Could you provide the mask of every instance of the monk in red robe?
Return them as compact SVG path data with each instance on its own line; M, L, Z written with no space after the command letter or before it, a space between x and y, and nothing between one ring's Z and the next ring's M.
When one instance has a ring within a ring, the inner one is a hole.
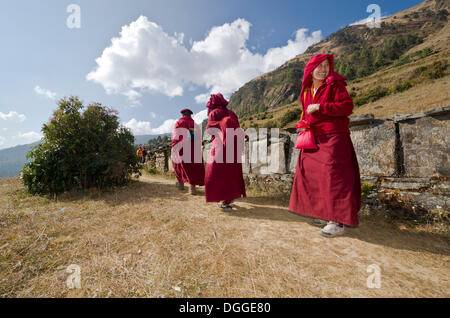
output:
M288 210L316 218L312 224L325 227L319 232L324 236L333 237L344 233L344 225L358 226L358 215L361 205L361 188L358 162L350 136L348 116L353 112L353 102L346 89L346 78L335 72L333 55L325 54L318 54L310 59L305 68L300 99L303 110L303 121L296 126L311 130L317 145L317 149L302 149L299 156Z
M208 123L205 130L212 135L212 148L207 163L205 179L205 190L206 202L218 202L222 201L221 208L225 210L232 210L231 204L233 200L242 197L246 197L246 194L240 157L242 153L243 140L244 136L236 114L227 108L228 103L220 93L212 95L207 105L208 109ZM230 130L237 133L230 136ZM214 131L219 134L213 134Z
M201 131L199 127L194 121L191 116L194 113L188 109L183 109L181 112L183 116L176 122L172 138L172 162L175 174L177 178L177 189L184 190L184 183L190 184L190 193L194 195L196 194L196 186L203 186L205 177L205 169L202 156Z

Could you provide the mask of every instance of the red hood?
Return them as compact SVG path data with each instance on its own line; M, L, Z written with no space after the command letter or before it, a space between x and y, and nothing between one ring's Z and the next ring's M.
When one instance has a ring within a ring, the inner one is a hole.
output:
M304 75L302 85L302 95L305 88L310 86L312 82L312 73L315 68L326 59L328 58L330 63L330 72L328 76L325 81L327 84L331 84L332 82L340 80L344 81L348 80L343 76L334 71L334 59L333 55L329 54L317 54L310 59L305 67L304 71Z

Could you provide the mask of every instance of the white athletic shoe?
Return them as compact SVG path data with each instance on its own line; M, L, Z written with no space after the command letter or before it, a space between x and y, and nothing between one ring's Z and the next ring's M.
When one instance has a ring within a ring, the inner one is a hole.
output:
M222 203L220 206L221 209L225 211L232 211L232 207L231 205Z
M320 219L317 219L317 218L313 220L312 224L315 226L322 227L328 224L328 221Z
M331 238L340 235L344 234L344 226L341 227L337 224L339 223L332 222L330 221L319 233L323 236Z

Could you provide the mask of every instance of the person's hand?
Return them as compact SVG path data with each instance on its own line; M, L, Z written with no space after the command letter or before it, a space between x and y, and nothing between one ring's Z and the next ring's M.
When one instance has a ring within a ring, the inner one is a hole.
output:
M307 111L308 114L311 114L319 110L320 104L312 104L308 106Z

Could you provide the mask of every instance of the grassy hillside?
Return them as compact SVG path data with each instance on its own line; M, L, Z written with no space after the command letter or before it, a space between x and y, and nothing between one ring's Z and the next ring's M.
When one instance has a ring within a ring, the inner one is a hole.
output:
M293 127L301 114L298 102L304 66L311 56L320 53L332 53L335 57L335 70L348 78L348 89L355 102L355 114L373 113L378 117L389 117L397 113L414 113L449 104L449 70L450 30L448 21L449 5L450 1L428 0L412 8L408 9L382 20L382 28L371 29L364 25L348 26L336 32L323 41L312 46L304 53L289 61L274 71L260 76L246 84L233 94L230 100L230 108L236 111L241 117L242 126L273 127Z

